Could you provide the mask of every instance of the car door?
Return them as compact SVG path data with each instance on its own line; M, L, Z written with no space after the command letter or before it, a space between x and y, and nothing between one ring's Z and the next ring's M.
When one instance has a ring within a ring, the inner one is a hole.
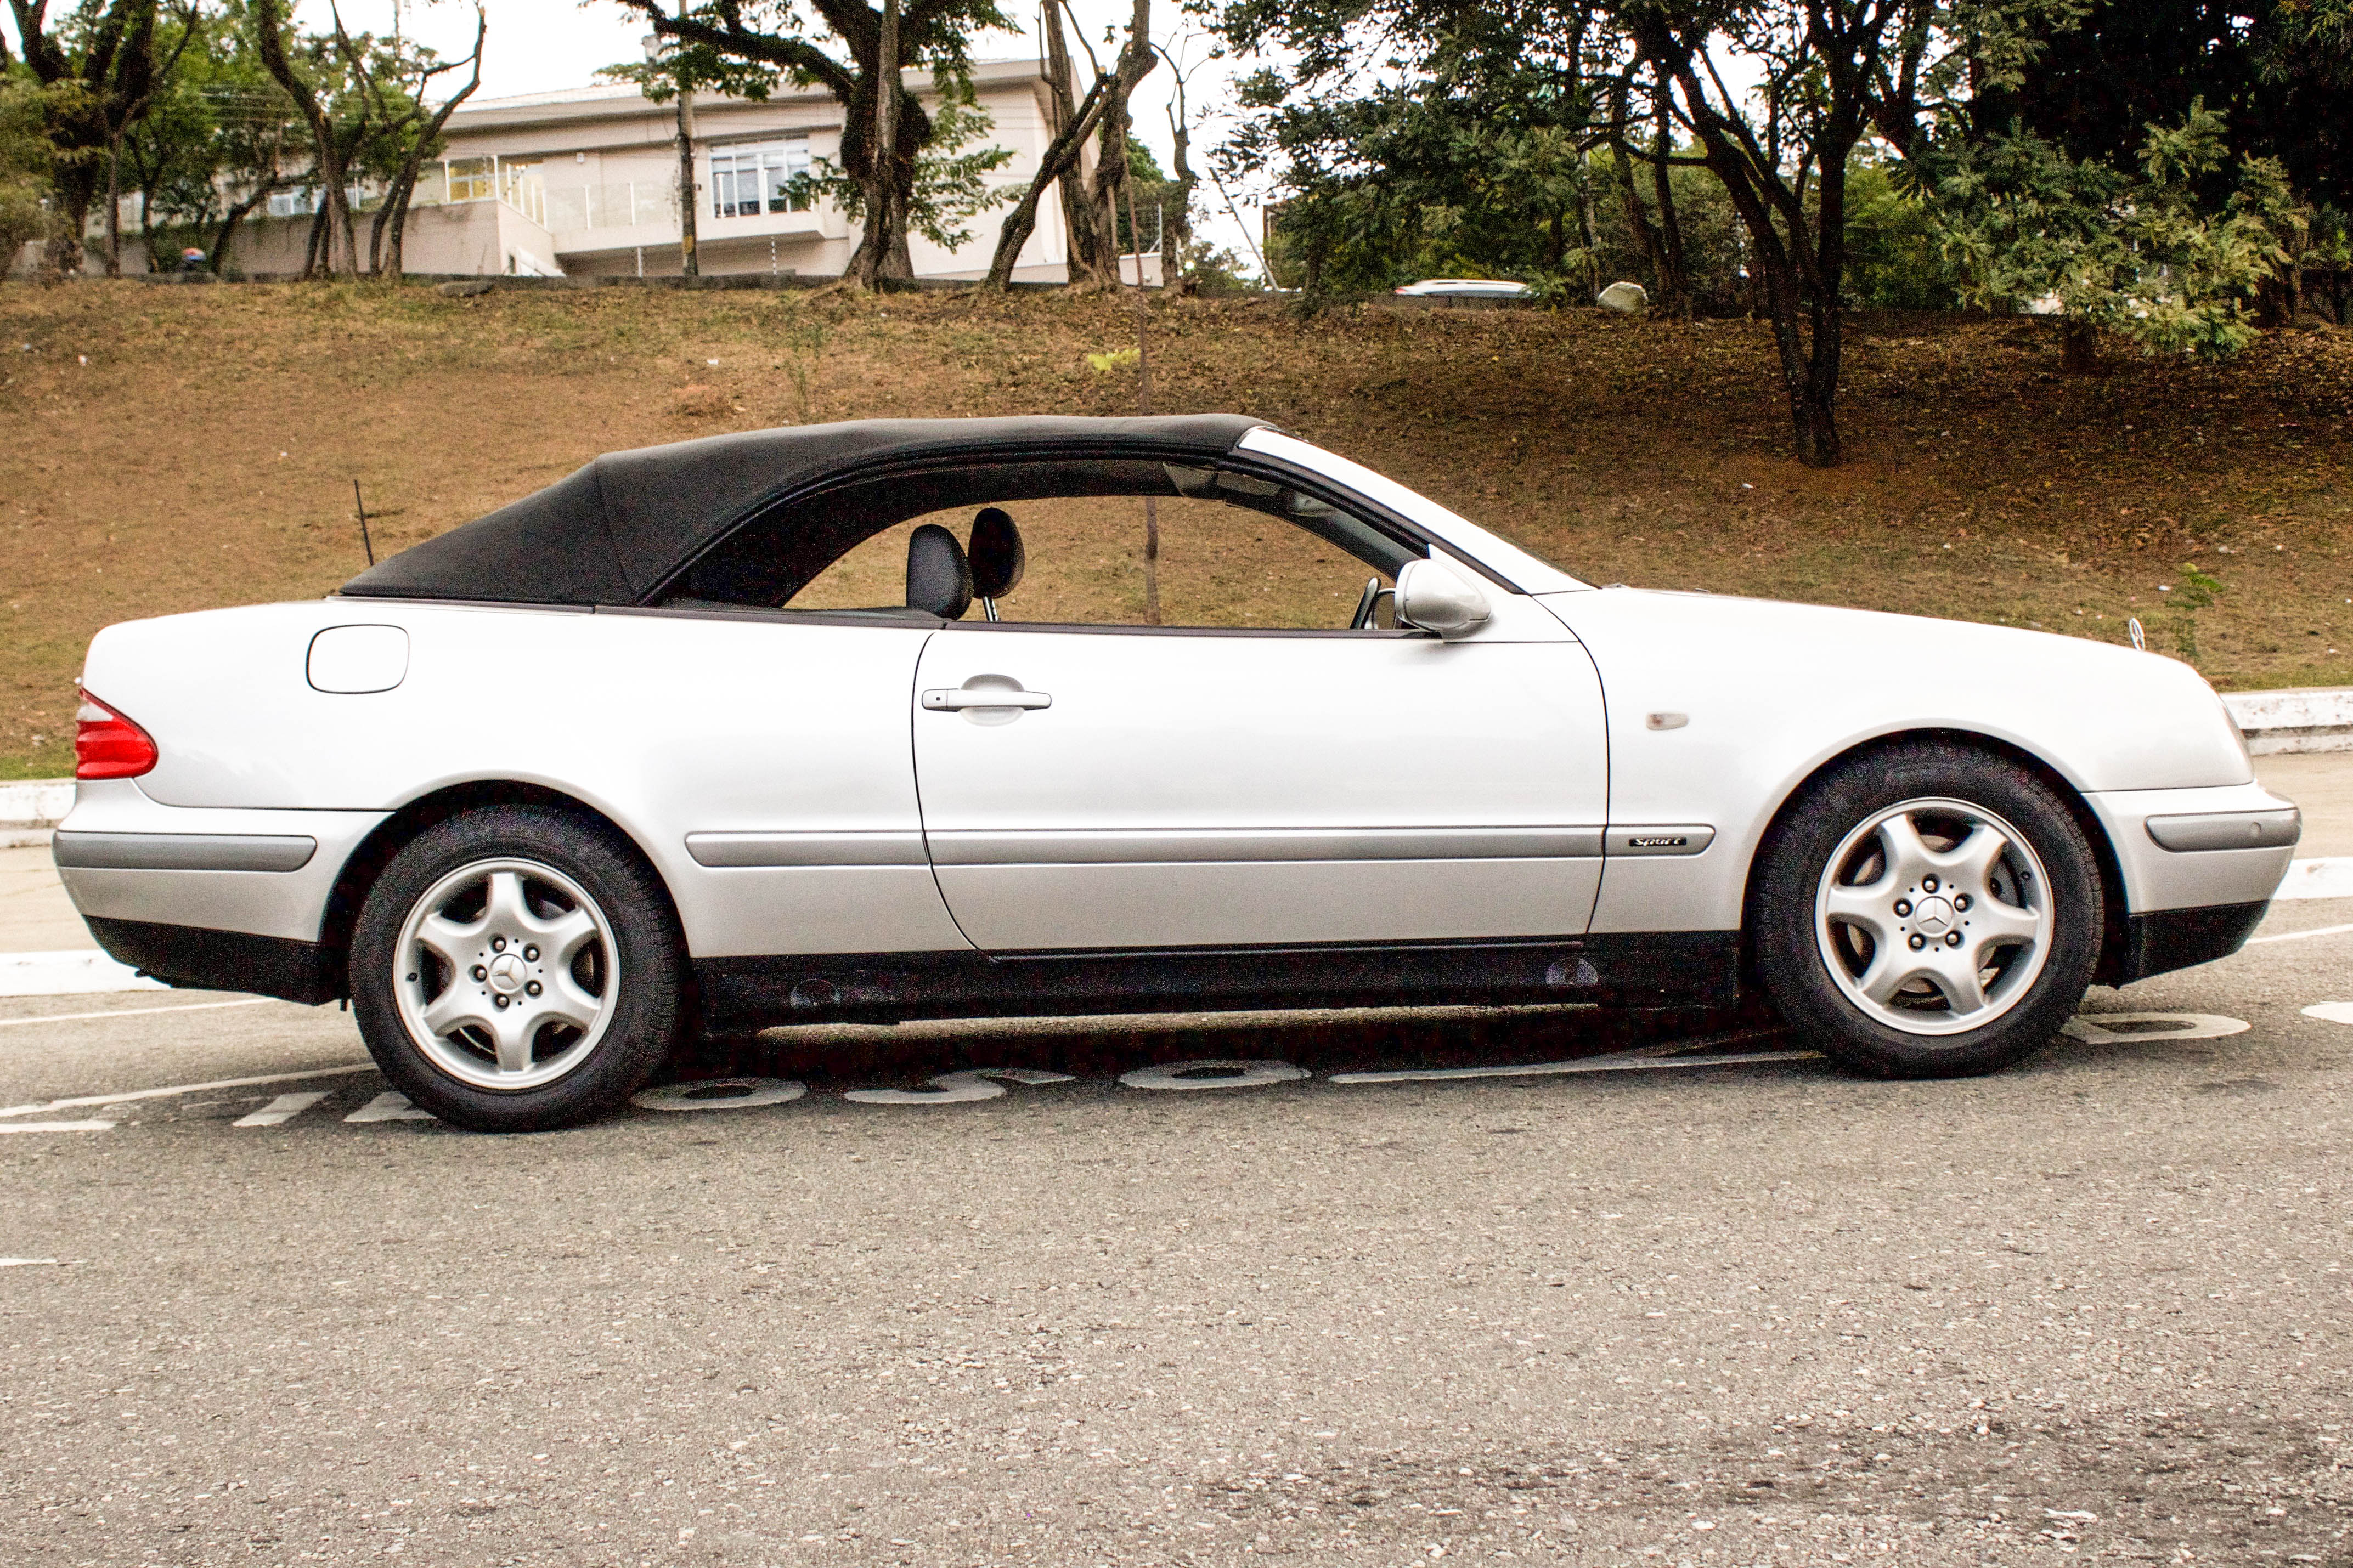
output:
M1522 939L1584 932L1598 888L1606 807L1606 737L1599 678L1582 646L1531 597L1500 593L1489 625L1459 640L1384 630L1272 631L954 624L933 636L919 658L913 725L918 790L929 852L951 915L976 946L997 952Z

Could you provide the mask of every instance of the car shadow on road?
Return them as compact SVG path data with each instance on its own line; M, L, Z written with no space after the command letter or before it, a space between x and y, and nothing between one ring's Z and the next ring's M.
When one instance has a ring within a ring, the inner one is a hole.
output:
M1105 1078L1151 1066L1187 1061L1282 1061L1314 1073L1491 1068L1593 1058L1682 1041L1698 1045L1725 1037L1725 1050L1787 1048L1788 1033L1769 1009L1620 1010L1580 1005L1554 1005L1166 1015L787 1026L746 1036L704 1037L676 1055L661 1076L675 1081L744 1077L793 1079L823 1094L855 1088L917 1088L943 1073L995 1068L1039 1069L1082 1078Z

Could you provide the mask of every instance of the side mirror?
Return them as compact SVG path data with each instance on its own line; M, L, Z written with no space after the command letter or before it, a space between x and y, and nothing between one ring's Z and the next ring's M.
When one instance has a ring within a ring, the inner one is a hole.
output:
M1490 605L1482 589L1437 559L1419 559L1406 563L1396 578L1395 607L1397 619L1401 624L1451 638L1469 633L1490 619Z

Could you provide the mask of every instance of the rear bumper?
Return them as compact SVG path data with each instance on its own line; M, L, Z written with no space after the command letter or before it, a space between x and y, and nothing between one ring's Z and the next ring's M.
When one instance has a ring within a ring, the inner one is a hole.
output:
M311 942L227 931L86 916L86 921L100 945L115 959L174 987L248 993L313 1005L336 999L343 994L343 953Z
M248 935L309 944L320 939L334 880L361 840L389 814L379 812L191 808L163 805L146 796L135 780L83 782L55 836L53 852L66 892L95 930L99 921Z

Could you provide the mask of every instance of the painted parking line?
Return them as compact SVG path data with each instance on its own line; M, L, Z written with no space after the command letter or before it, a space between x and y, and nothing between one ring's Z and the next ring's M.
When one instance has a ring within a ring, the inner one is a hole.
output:
M279 1095L261 1109L232 1122L232 1127L244 1128L278 1126L309 1110L326 1098L326 1091L306 1091Z
M2077 1015L2062 1026L2062 1034L2088 1044L2170 1042L2225 1037L2248 1031L2249 1022L2223 1016L2176 1013L2117 1012Z
M22 1121L0 1123L0 1134L77 1132L111 1131L117 1123L105 1121Z
M2244 945L2254 945L2328 936L2353 932L2353 924L2340 924L2327 927L2261 937L2251 938Z
M364 1064L216 1080L112 1094L71 1098L34 1104L0 1109L0 1120L31 1116L55 1110L110 1105L185 1095L206 1090L259 1086L374 1072L378 1069L373 1062Z
M35 1016L0 1020L0 1027L19 1026L193 1011L244 1007L267 1004L273 998L257 997L230 1001Z
M397 1091L385 1091L377 1095L364 1106L343 1119L346 1123L369 1123L392 1121L436 1120L430 1112L415 1107L406 1096Z
M2353 1025L2353 1002L2330 1002L2313 1005L2300 1010L2304 1016L2328 1022Z
M55 1258L0 1258L0 1268L36 1266L56 1266L59 1260Z

